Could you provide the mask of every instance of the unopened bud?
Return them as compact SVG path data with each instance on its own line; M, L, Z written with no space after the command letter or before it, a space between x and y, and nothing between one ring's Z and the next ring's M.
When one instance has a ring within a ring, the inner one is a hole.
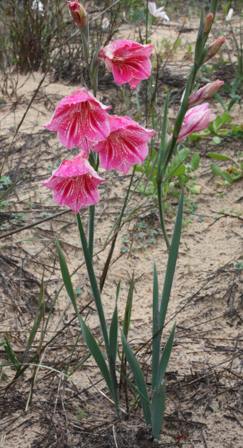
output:
M225 43L226 39L222 36L220 37L218 37L208 48L206 56L205 61L207 61L216 55L220 49L223 44Z
M192 93L189 98L189 107L194 106L200 104L206 100L208 100L220 89L223 84L224 86L224 81L220 80L215 80L215 81L208 83L204 86L195 92Z
M70 1L68 2L68 6L69 10L74 22L78 28L79 27L81 29L87 26L87 13L83 6L77 1L73 0L75 1Z
M205 19L204 28L204 32L208 34L211 30L212 25L214 20L214 14L212 13L208 13Z

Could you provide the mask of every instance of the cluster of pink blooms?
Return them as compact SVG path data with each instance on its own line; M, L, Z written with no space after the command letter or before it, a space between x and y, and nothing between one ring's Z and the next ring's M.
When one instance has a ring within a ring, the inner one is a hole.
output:
M132 166L143 162L148 154L148 144L155 134L153 130L145 128L127 116L120 117L108 113L110 107L102 104L86 88L82 88L65 97L59 102L49 123L45 125L47 129L56 133L61 143L68 149L78 148L81 152L71 160L64 160L61 164L43 184L53 191L54 200L59 204L69 207L73 212L78 213L81 208L96 204L99 200L98 185L104 181L89 163L88 159L91 151L98 154L101 168L108 170L117 170L126 174ZM99 57L104 60L106 66L112 73L116 84L120 85L128 83L134 89L141 81L150 77L151 73L151 63L150 58L152 51L152 45L144 45L128 40L115 40L99 51ZM207 103L199 104L203 98L208 98L208 90L211 96L219 88L218 85L209 89L198 91L191 100L190 105L198 104L187 112L177 141L183 141L190 133L205 129L214 118Z

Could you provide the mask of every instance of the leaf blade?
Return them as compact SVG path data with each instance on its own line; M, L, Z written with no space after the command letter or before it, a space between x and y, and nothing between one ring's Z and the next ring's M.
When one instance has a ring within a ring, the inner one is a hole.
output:
M146 384L144 378L142 370L135 356L126 339L124 334L122 334L122 342L124 351L128 362L133 373L133 374L139 395L141 404L143 409L144 417L145 421L147 425L151 425L151 414L149 401Z

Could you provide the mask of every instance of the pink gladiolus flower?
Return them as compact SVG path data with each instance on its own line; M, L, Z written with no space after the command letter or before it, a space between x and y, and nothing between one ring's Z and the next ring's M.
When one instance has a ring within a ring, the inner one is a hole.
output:
M208 102L203 104L193 107L186 112L181 129L178 138L179 142L185 139L189 135L194 132L198 132L208 127L209 123L216 118L214 113L210 110Z
M143 45L133 41L120 39L122 40L115 40L99 51L99 57L104 60L107 68L113 74L114 80L117 85L121 85L128 83L133 90L141 81L149 78L151 74L151 64L150 57L153 50L153 46L149 44Z
M108 136L110 131L109 126L109 118L106 110L111 108L101 103L89 92L84 88L82 88L65 97L58 103L50 122L45 125L48 130L57 132L60 141L66 148L70 149L76 147L84 148L87 152L87 147L90 142L96 142L102 140Z
M189 106L201 104L204 101L209 99L220 89L223 84L224 86L224 81L220 80L216 80L212 82L207 84L201 88L197 91L191 94L189 98Z
M53 197L56 202L61 205L64 205L70 208L73 212L78 213L81 208L96 204L99 200L99 193L97 186L104 181L91 166L88 161L79 154L71 160L64 160L58 168L53 172L51 177L42 183L53 192Z
M155 131L144 128L127 116L121 117L113 115L115 116L110 116L110 135L104 140L99 142L93 147L93 151L98 152L99 154L101 167L107 170L115 169L124 173L128 172L130 167L143 162L147 156L148 152L148 143L154 135Z

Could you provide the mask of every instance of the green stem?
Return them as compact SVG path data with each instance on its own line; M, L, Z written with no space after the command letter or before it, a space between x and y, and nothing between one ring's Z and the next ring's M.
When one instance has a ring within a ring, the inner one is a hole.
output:
M145 116L146 126L148 126L148 89L148 80L146 80L145 83ZM148 41L149 23L149 13L148 4L148 0L146 2L146 8L145 12L146 16L146 29L145 42L147 45Z
M146 0L146 10L145 8L146 21L145 40L146 44L148 43L148 39L149 23L149 10L148 6L149 0Z
M205 48L207 41L209 33L204 31L205 22L203 12L201 18L195 49L194 62L190 75L186 84L186 86L183 99L177 116L171 141L169 142L168 147L166 153L165 163L161 175L161 180L163 176L170 161L176 147L177 143L178 136L183 122L183 120L188 108L189 97L192 91L197 73L203 64L205 57ZM212 0L210 10L215 16L218 0Z
M210 7L210 13L211 11L214 15L216 13L218 2L218 0L212 0Z
M92 290L95 303L99 318L100 324L105 345L107 354L108 356L110 347L109 344L109 340L106 321L105 317L102 303L100 293L97 282L95 273L93 267L92 259L90 255L86 237L84 231L80 215L77 213L77 220L80 236L82 246L86 265Z
M95 211L95 206L93 205L89 207L89 242L88 247L89 245L89 250L91 258L92 260L93 256L94 238L94 229Z
M87 66L89 67L89 25L87 22L87 26L83 29L81 31L81 37L84 51L84 55Z
M180 130L188 107L188 103L189 97L192 91L196 76L199 69L199 68L195 63L191 71L189 78L187 82L183 99L177 116L171 141L169 143L165 159L165 162L163 168L163 176L169 163L171 159L177 144L177 141Z
M109 366L111 376L113 385L113 397L115 405L118 417L119 415L119 409L118 386L115 365L111 355L107 324L106 321L103 307L100 293L95 273L93 268L93 264L83 227L80 215L77 213L77 220L80 236L82 246L85 259L86 266L88 274L98 315L101 329L105 345Z
M167 138L168 117L169 99L169 93L165 99L163 115L161 133L161 138L158 157L158 164L157 185L157 189L158 201L160 221L161 228L166 244L168 251L170 250L170 244L165 225L164 213L162 197L162 188L163 170L166 152Z
M94 224L95 220L95 206L93 205L89 207L89 213L88 232L89 243L88 245L91 258L92 260L93 256L94 236L94 232L95 228ZM99 159L97 155L91 152L89 157L89 161L92 167L97 171L98 171L99 163Z
M158 183L157 186L158 201L159 209L160 224L163 235L166 243L167 249L169 252L170 248L170 242L167 233L165 225L164 212L163 204L162 191L162 183Z

